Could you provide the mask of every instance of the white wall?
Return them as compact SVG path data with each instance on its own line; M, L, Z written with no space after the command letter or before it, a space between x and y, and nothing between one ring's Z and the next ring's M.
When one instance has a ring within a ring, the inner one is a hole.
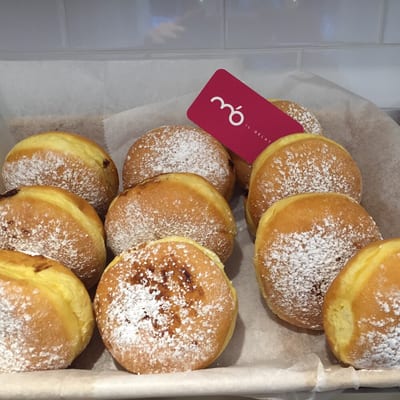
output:
M84 59L111 60L200 57L239 56L248 70L273 71L286 71L301 69L315 73L369 99L382 108L400 108L400 0L174 0L0 0L0 60Z

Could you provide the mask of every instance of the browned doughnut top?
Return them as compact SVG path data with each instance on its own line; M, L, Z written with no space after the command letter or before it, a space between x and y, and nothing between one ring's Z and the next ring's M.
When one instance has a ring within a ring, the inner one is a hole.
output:
M235 176L233 165L228 152L214 137L199 128L190 126L174 125L170 126L163 126L149 131L139 138L131 147L128 152L124 163L122 175L124 189L132 187L145 180L160 174L186 172L198 174L207 180L228 200L231 196L234 188Z
M136 246L143 242L173 235L188 237L213 251L225 262L233 250L236 227L233 215L227 202L213 186L203 178L197 175L189 173L172 173L157 176L122 193L114 200L109 209L105 219L105 227L108 245L114 254L118 254L132 246Z
M225 274L221 263L216 255L190 240L183 238L172 237L145 244L121 254L108 266L101 279L97 289L94 304L97 323L105 345L116 360L129 371L136 373L155 373L174 372L204 368L214 361L224 349L232 336L237 312L237 303L235 291Z
M15 145L7 155L2 170L2 174L6 191L22 186L39 185L49 185L63 188L76 194L88 201L100 215L104 216L109 204L118 192L119 181L117 169L111 157L97 144L93 141L80 135L63 132L47 132L27 137Z
M372 218L362 206L347 196L339 193L312 193L288 197L273 204L262 217L257 232L255 244L255 266L262 292L270 309L282 319L299 327L318 330L322 330L322 306L325 293L336 275L355 252L369 243L382 237Z
M102 222L93 207L85 200L63 189L49 186L25 186L0 196L0 248L15 250L34 255L42 255L57 260L72 270L89 287L93 286L98 280L106 264L106 254L104 232Z
M361 249L347 264L334 280L325 297L323 312L324 320L324 328L329 346L339 360L356 368L374 369L391 368L399 368L400 362L400 238L395 238L375 242Z
M75 275L65 267L53 260L40 256L32 256L14 251L0 250L0 371L4 372L41 370L65 368L81 353L88 343L93 332L94 320L91 301L87 292L83 285Z

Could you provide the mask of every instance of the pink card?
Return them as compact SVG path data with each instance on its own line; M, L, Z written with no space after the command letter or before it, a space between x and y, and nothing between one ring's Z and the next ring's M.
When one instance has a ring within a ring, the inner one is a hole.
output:
M188 118L200 127L213 136L229 149L251 164L259 154L271 143L281 137L293 133L299 133L304 131L303 127L297 122L224 69L219 69L214 74L188 109L187 114Z

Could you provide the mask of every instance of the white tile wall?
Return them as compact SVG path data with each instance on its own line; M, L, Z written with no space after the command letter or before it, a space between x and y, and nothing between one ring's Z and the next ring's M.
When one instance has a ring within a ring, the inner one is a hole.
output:
M379 38L380 22L379 17L382 11L383 1L371 0L315 0L249 1L233 0L226 3L226 47L231 48L262 48L272 46L299 45L316 45L342 43L377 43ZM362 19L359 18L362 11Z
M150 1L102 0L66 0L64 4L67 23L67 33L71 48L90 49L122 49L120 48L153 50L162 49L174 49L223 48L223 1L211 1L203 2L195 0L177 1L154 0Z
M386 11L385 19L383 27L383 32L384 34L383 39L384 43L389 43L400 44L400 30L399 26L400 6L400 1L396 0L388 0L387 13Z
M63 26L60 21L60 5L58 1L50 0L38 0L34 1L26 0L18 0L12 1L2 0L0 3L0 50L8 50L18 52L39 51L57 49L63 48Z
M371 100L385 108L400 107L400 0L0 0L0 60L22 60L87 59L91 60L170 59L216 57L240 57L248 70L271 72L302 69L317 73Z

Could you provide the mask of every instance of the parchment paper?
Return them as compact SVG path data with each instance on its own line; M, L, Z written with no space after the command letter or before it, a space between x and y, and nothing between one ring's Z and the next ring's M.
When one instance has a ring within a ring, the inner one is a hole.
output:
M266 307L260 295L252 264L254 245L245 225L243 210L243 199L238 191L231 203L237 223L238 231L234 252L226 264L226 270L238 292L239 304L239 317L234 335L227 348L215 364L206 370L175 374L137 376L127 373L115 364L96 334L87 349L68 370L18 374L0 374L0 398L24 397L28 398L131 398L218 395L250 396L255 398L310 399L328 397L328 391L362 387L398 387L400 380L400 370L356 371L352 368L339 365L328 352L323 334L309 333L289 326L276 319ZM265 97L291 99L307 106L317 114L326 135L345 146L360 166L364 183L363 205L375 219L385 237L400 236L400 186L397 176L400 165L400 128L384 113L371 103L319 77L303 72L270 76L252 75L244 71L236 75ZM144 104L104 118L103 142L120 169L126 153L133 141L147 130L163 124L178 123L190 123L185 116L186 110L202 87L200 83L197 88L190 87L186 94L149 104Z

